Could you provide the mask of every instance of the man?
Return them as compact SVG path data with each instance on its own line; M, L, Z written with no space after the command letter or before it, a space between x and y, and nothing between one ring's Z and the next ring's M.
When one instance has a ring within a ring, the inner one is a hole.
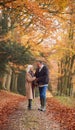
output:
M41 107L37 110L44 111L46 110L46 92L48 85L49 79L49 75L48 68L44 65L42 61L37 61L37 68L35 74L37 82L39 87L40 101Z

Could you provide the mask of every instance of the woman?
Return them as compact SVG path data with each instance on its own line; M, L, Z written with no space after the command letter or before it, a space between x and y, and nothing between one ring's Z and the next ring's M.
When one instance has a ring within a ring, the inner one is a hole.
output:
M37 78L35 76L34 78L33 67L32 65L28 65L27 69L26 78L26 82L25 87L26 85L26 94L28 101L28 109L31 110L32 108L32 102L33 96L32 85L33 81Z

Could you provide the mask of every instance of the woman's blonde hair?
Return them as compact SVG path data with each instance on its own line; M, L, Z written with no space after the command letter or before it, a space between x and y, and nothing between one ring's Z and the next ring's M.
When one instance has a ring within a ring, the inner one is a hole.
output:
M33 69L33 65L28 65L26 71L27 72L29 72L32 67Z

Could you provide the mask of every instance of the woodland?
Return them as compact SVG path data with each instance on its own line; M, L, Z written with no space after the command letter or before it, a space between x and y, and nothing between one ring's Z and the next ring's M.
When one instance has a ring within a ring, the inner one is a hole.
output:
M49 71L49 76L50 78L48 90L52 95L54 97L50 98L47 98L47 111L46 115L48 119L48 123L51 119L53 124L54 120L60 124L60 129L63 130L75 130L75 0L0 0L0 128L3 130L9 130L12 128L10 127L6 129L4 121L5 122L6 122L9 115L16 110L18 110L18 104L21 102L25 104L26 99L25 94L25 80L26 68L28 64L33 64L35 69L36 69L36 60L39 59L43 61L48 67ZM36 98L38 95L38 91L36 88L36 94L35 92ZM22 115L24 122L26 119L23 113ZM16 117L15 121L20 118L17 114L17 119ZM36 111L30 115L31 116L32 114L37 115ZM53 126L54 130L56 130L54 124ZM23 108L20 108L24 113ZM11 130L16 130L16 127L14 128L13 126L14 129ZM18 125L16 124L15 126L19 125L19 122ZM39 129L34 128L37 130ZM52 119L51 117L52 114ZM23 130L23 125L22 128ZM26 125L25 128L26 129Z
M29 64L35 64L35 60L39 58L43 60L48 65L50 72L50 82L49 89L56 95L61 95L74 96L75 94L75 42L75 1L73 0L21 0L0 0L0 88L7 89L5 90L16 92L18 91L23 94L25 83L25 69L28 63Z

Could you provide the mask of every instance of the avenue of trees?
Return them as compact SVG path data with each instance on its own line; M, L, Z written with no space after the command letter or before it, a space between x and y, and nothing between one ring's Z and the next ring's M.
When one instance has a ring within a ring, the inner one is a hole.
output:
M75 1L73 0L21 0L0 0L0 87L8 90L11 91L17 92L18 90L21 91L22 86L20 86L23 82L23 90L24 92L25 78L25 69L27 64L32 64L35 60L35 59L39 58L44 60L48 66L50 70L50 86L52 86L53 82L57 82L53 85L56 85L56 90L55 90L58 95L62 95L73 96L75 95ZM54 65L54 68L51 67Z

